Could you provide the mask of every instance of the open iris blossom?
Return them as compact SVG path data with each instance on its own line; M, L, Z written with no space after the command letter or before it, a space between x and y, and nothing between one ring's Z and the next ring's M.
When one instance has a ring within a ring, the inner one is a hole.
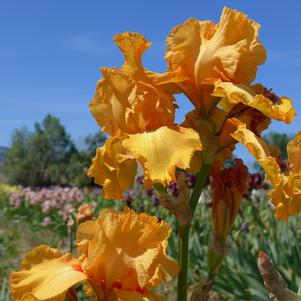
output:
M193 172L198 172L204 163L222 166L225 159L230 158L237 142L233 135L242 125L259 138L262 131L267 128L272 118L289 123L296 115L288 97L278 97L260 84L251 84L256 76L257 66L265 62L266 54L265 48L258 39L259 24L249 19L243 13L225 7L219 23L190 19L174 28L167 37L165 58L169 64L166 73L160 74L145 69L142 64L142 54L150 45L142 35L129 32L117 35L114 40L125 56L124 64L120 69L112 68L102 68L103 77L97 85L96 93L90 104L91 112L105 133L111 135L103 147L99 148L88 173L99 185L103 186L105 197L122 199L123 192L131 186L136 174L137 162L143 167L146 189L157 183L166 185L175 180L175 168L188 169ZM175 105L174 94L184 93L195 107L186 117L183 123L179 125L174 123Z
M78 258L73 257L70 253L63 254L58 250L45 245L38 246L28 253L22 263L19 271L11 273L11 289L14 300L30 301L39 300L63 301L66 295L69 296L71 287L81 282L87 282L90 293L96 296L96 300L119 301L158 301L164 299L149 290L156 287L161 283L169 280L178 273L178 264L166 255L167 240L172 228L164 222L158 222L158 218L143 214L138 214L126 208L122 212L118 212L112 209L103 210L96 221L87 221L79 225L77 232Z

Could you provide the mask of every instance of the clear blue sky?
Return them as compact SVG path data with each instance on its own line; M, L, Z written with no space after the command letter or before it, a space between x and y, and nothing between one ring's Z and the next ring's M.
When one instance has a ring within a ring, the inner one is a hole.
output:
M259 70L257 81L266 85L280 95L291 96L299 115L290 127L274 122L271 129L283 132L293 133L301 129L300 115L301 111L301 31L300 21L301 1L297 0L273 1L269 0L235 1L202 0L188 1L167 0L153 1L129 1L29 0L23 1L7 0L0 3L0 35L1 39L0 54L0 146L9 146L13 129L25 126L31 129L34 123L41 120L48 113L58 116L73 138L83 137L87 134L96 132L98 128L88 109L89 99L93 96L96 82L100 77L99 67L104 66L119 66L122 62L122 55L112 41L112 37L117 33L127 31L137 31L142 33L154 44L146 54L144 60L145 66L156 71L164 71L165 65L163 58L165 38L172 27L182 22L189 17L218 21L223 6L228 6L243 11L262 25L260 37L268 52L268 60ZM178 115L178 120L183 119L183 112L190 107L187 101Z

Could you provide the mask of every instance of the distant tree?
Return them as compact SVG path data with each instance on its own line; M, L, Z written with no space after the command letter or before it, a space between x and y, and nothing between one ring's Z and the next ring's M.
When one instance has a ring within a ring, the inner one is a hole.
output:
M5 165L10 181L16 184L38 186L47 186L57 184L68 184L72 177L68 172L67 166L70 164L71 158L78 155L76 148L70 137L67 133L64 127L56 117L47 114L41 124L36 122L34 132L30 133L25 129L15 131L12 138L12 146L6 154Z
M7 177L8 177L9 181L15 184L23 184L24 180L30 178L30 168L31 168L29 160L27 159L28 151L28 144L32 136L32 134L26 128L22 128L14 131L12 138L12 146L7 152L5 156L3 170Z
M83 150L78 151L70 136L66 131L59 119L48 114L41 123L36 123L32 133L24 128L16 130L13 134L12 139L12 145L6 154L3 168L10 182L14 184L18 184L26 186L74 185L83 186L91 185L91 181L86 175L88 167L90 166L92 158L95 154L96 148L104 144L106 137L100 133L89 135L85 138L85 146Z

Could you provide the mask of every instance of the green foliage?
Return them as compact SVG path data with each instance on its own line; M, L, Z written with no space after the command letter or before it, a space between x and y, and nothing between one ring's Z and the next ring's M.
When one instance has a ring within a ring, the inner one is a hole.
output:
M239 300L266 301L270 300L257 267L257 257L260 250L262 250L268 254L286 281L290 289L296 292L298 288L301 277L301 272L298 268L301 263L301 243L300 236L301 232L299 228L301 217L297 216L290 219L288 223L277 220L274 216L272 208L268 203L268 199L266 195L256 201L248 199L244 200L229 241L229 251L219 273L215 283L214 290L218 293L222 300Z
M55 116L47 115L41 123L35 123L34 132L30 132L25 128L15 130L12 139L12 145L6 154L3 169L8 178L9 182L13 184L19 184L25 186L39 186L62 185L76 185L83 186L89 184L90 181L86 175L87 168L95 151L96 146L102 145L105 139L102 134L96 134L93 136L89 136L85 139L86 147L83 151L78 151L70 136L66 131L64 127Z
M60 123L59 119L48 114L41 124L36 123L34 132L30 133L27 129L16 130L13 135L12 140L12 146L6 155L5 164L10 182L20 184L25 186L34 185L32 186L52 185L58 183L68 183L69 179L66 169L71 157L75 155L77 151L70 137L66 132L64 127Z
M266 252L272 259L286 281L290 289L297 292L301 277L301 272L298 268L301 264L300 216L292 217L287 224L275 219L272 209L268 202L266 191L258 193L256 197L250 195L244 199L238 216L228 241L228 252L214 285L215 300L237 300L268 301L269 299L260 274L257 267L257 256L260 249ZM35 245L42 243L46 243L58 248L68 249L67 228L63 221L58 218L53 218L53 223L50 227L41 226L42 214L37 212L27 204L14 209L10 207L8 199L9 192L16 189L1 185L0 190L0 259L0 287L5 281L9 270L16 269L22 256ZM210 197L209 192L206 198L198 204L190 235L189 250L190 254L189 265L189 277L190 289L207 275L208 244L212 241L212 229L211 210L209 205ZM137 184L134 195L128 199L126 204L138 212L145 211L167 221L172 225L173 231L169 240L168 253L172 258L177 258L177 224L173 216L151 197ZM82 203L97 203L93 217L97 217L99 211L107 207L113 207L120 209L124 206L125 202L104 200L98 192L88 190ZM175 282L163 284L158 290L163 295L169 300L175 300Z

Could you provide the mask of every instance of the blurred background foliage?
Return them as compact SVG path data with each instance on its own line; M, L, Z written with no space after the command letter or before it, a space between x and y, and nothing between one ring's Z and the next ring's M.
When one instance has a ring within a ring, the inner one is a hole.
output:
M257 267L257 257L259 250L263 250L271 257L291 289L297 292L301 276L299 267L301 263L300 216L294 217L287 223L276 220L273 214L273 210L268 201L266 186L256 189L257 193L250 191L244 199L237 219L228 241L228 253L219 273L214 286L211 300L240 300L265 301L269 299ZM34 246L45 242L64 251L70 250L67 221L59 218L53 218L51 224L42 225L43 213L24 201L23 207L14 208L14 206L9 204L9 193L3 193L3 186L0 193L1 197L0 210L0 259L1 263L0 276L3 294L7 298L2 300L9 300L8 288L7 284L9 272L18 267L20 261L24 254ZM189 249L190 255L190 267L189 278L190 288L199 281L206 276L208 243L212 240L212 227L210 201L210 191L208 188L200 201L192 227ZM114 207L120 210L125 204L139 212L145 211L169 222L173 227L173 232L169 240L168 254L174 258L177 258L177 225L173 217L151 196L145 192L141 184L136 183L136 193L133 198L128 198L125 202L104 200L98 191L87 190L81 204L95 204L93 212L95 218L99 211L106 207ZM175 300L175 282L165 284L157 290L169 300ZM69 214L74 218L76 209ZM83 296L81 300L86 300Z
M36 123L32 133L25 128L17 129L13 134L11 147L6 151L1 169L6 178L7 182L17 185L30 186L72 185L83 186L88 185L90 181L86 175L86 172L95 153L96 147L101 146L105 140L105 135L98 133L85 137L81 150L74 142L66 131L64 126L60 123L59 119L48 114L41 123Z

